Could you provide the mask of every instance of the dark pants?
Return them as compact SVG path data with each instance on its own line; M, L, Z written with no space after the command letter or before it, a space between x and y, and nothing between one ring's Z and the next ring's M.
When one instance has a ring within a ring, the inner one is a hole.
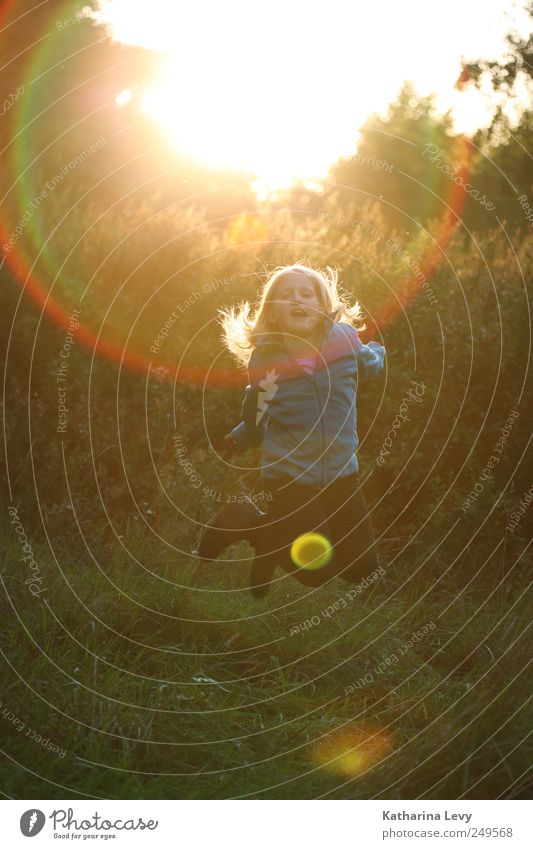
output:
M256 554L252 570L251 588L257 587L256 595L264 595L268 588L260 589L259 585L268 584L276 567L280 566L305 586L315 587L322 585L337 575L348 582L358 582L379 567L374 533L358 474L338 478L321 490L299 484L291 479L261 480L261 484L268 495L272 494L272 500L267 501L268 513L255 532L253 542ZM316 530L326 536L333 548L333 556L328 564L318 569L307 569L296 566L291 560L290 547L298 535Z

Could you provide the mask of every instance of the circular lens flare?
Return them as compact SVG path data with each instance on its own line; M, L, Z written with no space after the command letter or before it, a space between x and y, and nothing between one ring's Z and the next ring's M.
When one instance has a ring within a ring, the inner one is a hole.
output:
M392 735L385 730L373 727L362 728L345 728L331 734L325 740L320 742L313 752L313 759L316 764L324 767L334 773L349 777L356 777L379 762L393 747Z
M333 548L329 540L323 535L317 532L303 533L295 539L291 546L290 553L293 563L300 568L311 570L322 568L330 562L333 552Z
M24 218L24 250L20 238L4 252L4 261L14 279L47 317L63 328L68 329L72 308L81 306L76 296L83 282L71 277L64 268L58 269L59 260L43 229L44 216L35 214L25 221L32 203L42 186L35 184L31 166L36 154L35 145L29 143L37 134L28 134L28 139L23 138L23 128L31 127L46 105L38 99L37 86L30 83L41 78L53 52L54 36L59 38L58 32L50 31L40 47L31 51L20 77L27 92L14 105L4 120L9 121L11 140L8 172L12 178L8 193L12 209L5 202L0 218L0 239L3 245L9 244L17 227ZM367 320L366 334L371 338L380 333L408 307L410 302L426 289L440 264L454 232L461 223L460 216L465 199L464 186L470 174L473 144L467 137L458 136L452 158L460 164L458 171L462 184L450 179L441 194L428 192L428 203L439 202L445 211L431 236L427 233L420 239L408 258L400 288L389 295ZM174 362L159 362L156 368L151 358L131 344L126 347L107 329L100 329L83 309L76 341L88 350L133 372L150 374L155 379L204 385L207 370L203 367L180 367ZM235 217L225 234L227 248L236 250L269 238L268 228L262 218L245 213ZM235 369L212 369L209 373L209 384L216 386L237 386L242 384L242 375ZM14 2L4 4L0 16L0 25L5 25L15 6ZM437 189L438 168L431 168ZM49 273L57 281L53 289L49 284Z

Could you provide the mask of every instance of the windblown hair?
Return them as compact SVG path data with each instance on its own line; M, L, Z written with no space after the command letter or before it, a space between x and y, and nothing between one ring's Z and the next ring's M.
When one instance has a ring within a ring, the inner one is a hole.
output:
M277 323L270 316L269 306L275 299L277 286L286 275L293 272L303 273L312 281L327 321L327 315L336 311L334 321L343 321L356 327L357 331L365 329L366 325L360 321L361 307L357 300L353 307L349 305L345 294L339 287L337 270L329 266L322 270L309 267L301 263L278 267L270 275L263 284L255 312L248 301L240 302L237 308L233 307L218 310L223 329L222 340L229 350L242 365L247 366L253 349L262 336L279 330Z

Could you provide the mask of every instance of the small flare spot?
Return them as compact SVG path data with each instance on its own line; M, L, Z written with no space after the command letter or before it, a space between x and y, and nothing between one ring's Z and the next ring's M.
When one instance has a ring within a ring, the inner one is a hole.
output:
M324 535L317 532L310 532L302 534L295 539L291 546L290 553L292 561L298 567L304 569L312 570L321 568L330 562L333 552L333 548L329 540Z
M226 233L229 244L234 246L257 241L265 241L268 237L268 230L263 221L258 215L245 213L242 213L230 221L227 227Z
M314 762L334 773L349 777L354 777L361 774L381 760L393 747L392 736L385 730L368 727L364 729L358 728L345 728L331 734L317 746L313 753Z

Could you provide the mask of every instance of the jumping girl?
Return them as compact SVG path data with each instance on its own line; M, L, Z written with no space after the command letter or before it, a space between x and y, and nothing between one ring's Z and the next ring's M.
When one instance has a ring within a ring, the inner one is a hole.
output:
M383 370L385 347L374 341L363 344L354 323L360 318L360 304L350 307L339 290L337 272L329 267L323 272L298 264L278 268L263 286L257 310L251 315L249 302L220 311L224 343L240 363L248 367L248 381L239 424L224 438L228 444L241 450L262 445L260 478L264 493L268 493L268 513L261 513L251 497L246 503L227 505L202 532L197 554L207 560L215 559L227 545L240 539L247 539L255 550L249 587L256 597L265 596L278 565L306 586L320 586L337 575L348 581L358 581L378 568L375 536L362 491L357 456L356 390L359 377L371 377ZM303 568L294 561L294 542L318 532L330 547L325 564L318 568Z

